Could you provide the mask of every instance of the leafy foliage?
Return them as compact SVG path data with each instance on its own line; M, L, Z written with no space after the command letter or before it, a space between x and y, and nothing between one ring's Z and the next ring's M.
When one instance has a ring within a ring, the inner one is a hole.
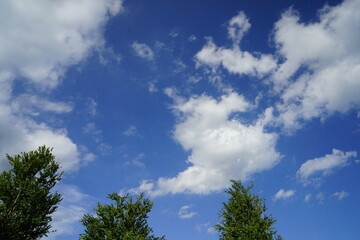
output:
M51 194L51 190L61 178L63 173L58 172L60 167L52 153L52 149L41 146L38 150L27 153L22 153L13 157L6 155L12 167L11 170L2 172L0 176L0 239L14 240L23 239L37 239L47 235L51 227L50 223L52 219L51 214L57 209L57 205L61 200L61 195L56 192Z
M147 222L148 214L151 210L153 203L149 200L145 198L143 194L140 194L134 202L133 198L129 195L121 196L118 194L114 193L109 195L108 198L116 202L115 204L105 205L98 203L96 211L96 215L85 214L81 221L85 228L85 234L80 234L80 239L89 240L114 239L119 240L163 240L165 237L155 237L150 234L154 231L149 226Z
M222 219L219 224L215 225L214 227L219 233L221 240L274 240L272 239L281 240L281 238L272 227L276 221L273 217L264 215L267 209L262 198L255 194L249 191L254 187L251 185L247 187L242 185L240 181L231 180L232 186L225 191L227 193L231 195L231 196L227 203L223 203L223 207L219 214Z

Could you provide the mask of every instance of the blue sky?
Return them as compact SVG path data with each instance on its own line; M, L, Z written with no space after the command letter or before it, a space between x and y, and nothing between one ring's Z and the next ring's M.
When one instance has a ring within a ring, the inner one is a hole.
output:
M66 175L57 187L64 199L54 217L53 226L56 231L48 239L76 239L83 230L79 221L84 213L89 213L98 202L107 203L107 193L145 193L155 203L149 221L156 235L166 235L167 239L209 240L218 238L211 227L219 221L217 214L228 197L223 192L231 179L240 179L246 184L254 183L254 192L266 198L268 213L277 218L276 228L285 239L330 240L341 239L354 240L360 238L359 220L360 144L360 0L330 1L259 1L236 0L182 1L107 0L21 1L7 0L0 3L0 151L2 155L0 169L9 169L4 153L14 154L34 149L43 144L51 146Z

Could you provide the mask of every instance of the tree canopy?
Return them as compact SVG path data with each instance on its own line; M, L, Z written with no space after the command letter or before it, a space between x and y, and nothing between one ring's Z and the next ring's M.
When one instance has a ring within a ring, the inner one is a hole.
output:
M252 185L246 187L242 185L241 181L231 180L232 184L225 192L231 196L228 201L223 203L223 207L219 214L221 222L213 227L219 232L220 240L227 240L281 240L282 238L278 235L276 230L272 227L276 221L273 217L265 215L267 209L264 203L265 199L259 197L257 194L251 193Z
M47 235L51 227L50 223L52 219L51 214L57 209L57 205L61 200L61 195L57 192L52 193L51 190L61 178L63 173L58 171L60 167L52 153L52 149L42 146L36 150L26 153L22 153L13 157L7 155L7 159L12 167L9 171L3 171L0 175L0 239L12 240L25 239L37 239Z
M123 197L116 193L107 195L109 199L113 200L116 204L102 205L99 202L95 211L96 215L85 214L81 221L85 228L85 233L80 235L80 239L89 240L115 239L118 240L163 240L165 237L154 237L152 234L153 230L147 223L148 214L151 210L153 203L148 199L144 198L144 194L140 194L134 201L134 198L128 194Z

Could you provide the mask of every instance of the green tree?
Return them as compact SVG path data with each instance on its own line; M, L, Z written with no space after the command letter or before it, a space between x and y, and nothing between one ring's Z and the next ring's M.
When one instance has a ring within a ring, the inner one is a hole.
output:
M140 194L134 201L133 197L128 194L124 196L114 193L108 195L108 198L116 202L115 204L105 205L98 203L96 211L96 215L85 214L81 221L85 228L85 233L80 235L80 239L89 240L100 240L104 239L119 240L162 240L166 238L162 237L154 237L152 234L153 230L149 226L147 222L148 214L151 210L153 203L148 199L144 198L144 194Z
M223 203L223 207L219 214L221 222L213 227L219 232L220 240L271 240L275 239L278 240L282 239L277 233L272 226L274 225L276 221L273 217L264 215L267 209L264 203L265 199L261 198L256 194L250 192L254 185L251 185L246 187L242 185L240 181L231 180L232 184L225 192L231 195L228 201Z
M13 240L23 239L28 240L38 239L48 234L51 227L50 223L52 219L51 214L57 209L57 205L61 200L61 195L56 192L51 193L51 190L60 179L63 173L58 172L60 167L52 153L52 149L41 146L38 150L27 153L22 153L13 157L7 155L7 158L13 168L8 171L3 171L0 175L0 239Z

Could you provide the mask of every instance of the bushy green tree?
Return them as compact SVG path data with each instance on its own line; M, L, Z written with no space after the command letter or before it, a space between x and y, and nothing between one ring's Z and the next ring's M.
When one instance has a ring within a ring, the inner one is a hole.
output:
M257 195L258 194L251 193L252 185L246 187L242 185L241 181L231 180L232 184L225 192L231 195L228 201L223 203L223 207L219 214L221 222L213 227L219 232L220 240L277 240L282 239L277 233L272 226L274 225L276 221L273 217L265 215L267 209L264 202L265 200Z
M61 200L61 195L56 192L51 192L51 190L60 179L63 173L58 171L60 167L52 153L52 149L42 146L38 150L27 153L22 153L13 157L6 155L12 167L9 171L3 171L0 175L0 239L13 240L17 240L21 239L28 240L38 239L48 234L51 227L50 223L52 219L51 214L57 209L57 205Z
M144 198L144 194L140 194L135 201L131 195L120 196L119 194L114 193L109 195L108 198L116 202L115 204L105 205L98 203L96 210L95 208L96 215L85 214L81 221L85 228L85 233L80 235L80 239L89 240L100 240L104 239L119 240L163 240L165 237L154 237L152 234L153 230L147 223L148 214L151 210L153 203L148 199Z

